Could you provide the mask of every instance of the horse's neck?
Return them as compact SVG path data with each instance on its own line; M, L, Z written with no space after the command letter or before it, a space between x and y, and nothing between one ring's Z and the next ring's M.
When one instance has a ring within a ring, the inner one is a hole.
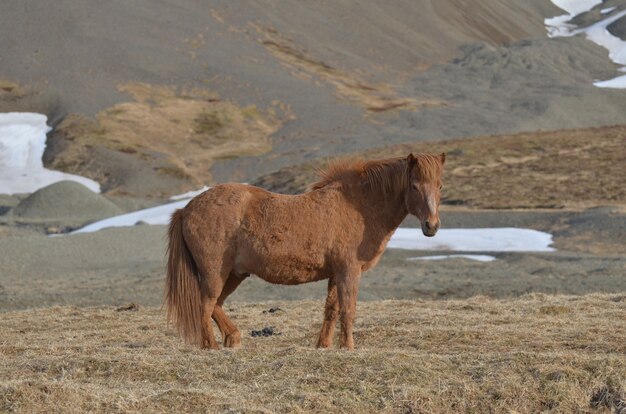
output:
M367 208L363 209L364 217L368 226L375 226L383 234L387 234L393 232L402 222L408 214L403 193L390 194L375 188L367 188L362 190L364 199L367 204Z

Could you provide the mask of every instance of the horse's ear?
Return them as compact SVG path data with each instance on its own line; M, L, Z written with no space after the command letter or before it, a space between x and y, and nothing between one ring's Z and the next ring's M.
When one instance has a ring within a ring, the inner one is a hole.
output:
M440 158L442 165L445 163L446 156L445 152L442 152L439 157L440 157Z
M417 158L411 153L410 153L407 158L407 161L409 168L413 168L417 163Z

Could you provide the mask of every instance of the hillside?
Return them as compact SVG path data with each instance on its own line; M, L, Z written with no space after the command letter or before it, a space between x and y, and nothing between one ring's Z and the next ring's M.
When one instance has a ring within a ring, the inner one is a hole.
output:
M542 19L562 12L548 1L481 0L469 8L457 0L395 2L393 7L382 7L375 1L360 2L358 7L345 4L264 1L256 2L135 1L131 4L65 0L45 5L33 0L0 5L0 111L30 110L46 113L55 129L49 136L45 166L93 178L112 194L157 197L183 192L207 183L223 181L247 181L280 168L314 158L337 156L390 144L447 138L623 124L626 104L625 91L595 88L592 81L614 76L615 68L604 49L580 37L548 39ZM623 23L619 20L611 27L617 32Z
M32 85L57 98L62 110L89 116L128 98L116 86L130 82L144 82L159 85L203 87L208 86L229 99L244 99L249 104L268 104L273 99L284 100L306 86L306 82L298 82L266 51L268 31L308 53L312 59L349 72L362 71L366 81L371 77L389 82L389 68L409 74L420 68L444 62L455 56L460 45L468 42L483 41L495 46L523 38L544 36L543 17L559 10L544 0L532 0L523 4L502 0L482 0L471 10L463 10L458 1L448 0L435 2L402 0L391 7L382 7L375 1L362 2L358 6L269 0L256 2L171 0L122 2L81 2L62 0L49 5L33 0L24 0L16 4L4 3L0 8L2 69L0 75L16 82ZM237 90L249 84L253 89Z

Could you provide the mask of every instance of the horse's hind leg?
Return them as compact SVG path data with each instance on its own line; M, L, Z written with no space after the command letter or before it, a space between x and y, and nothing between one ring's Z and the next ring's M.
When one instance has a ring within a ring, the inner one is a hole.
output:
M237 348L241 346L241 336L239 330L225 313L222 306L227 297L234 291L245 278L249 276L248 274L240 275L231 272L229 277L224 286L221 294L214 308L212 316L221 332L224 347Z
M317 348L327 348L331 347L333 340L333 336L338 316L339 308L337 291L336 278L330 277L328 283L328 291L324 313L324 318L317 345Z
M218 298L205 296L202 299L202 348L211 349L219 349L219 345L216 339L214 334L212 325L211 316L215 308L215 306Z
M201 272L202 312L202 347L210 349L219 349L219 345L214 335L211 317L217 305L220 296L224 287L226 278L218 273L214 272Z

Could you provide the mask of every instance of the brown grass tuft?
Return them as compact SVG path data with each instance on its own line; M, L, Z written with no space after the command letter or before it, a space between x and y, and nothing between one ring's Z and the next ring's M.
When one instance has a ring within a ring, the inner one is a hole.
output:
M176 334L166 328L164 310L142 307L136 312L117 312L115 307L82 308L60 307L0 314L0 412L182 412L418 412L438 413L461 412L582 412L603 413L618 412L626 391L626 302L623 295L592 295L582 297L535 295L509 300L494 300L483 297L448 301L389 301L360 303L355 334L359 346L355 352L313 349L322 314L322 303L317 301L258 304L230 304L227 310L244 335L242 350L203 351L184 343ZM271 325L282 335L252 338L249 332ZM541 308L570 309L568 313L540 313ZM282 312L262 313L273 306L281 306Z
M9 100L16 99L20 98L27 94L27 90L23 87L16 83L0 78L0 98Z

